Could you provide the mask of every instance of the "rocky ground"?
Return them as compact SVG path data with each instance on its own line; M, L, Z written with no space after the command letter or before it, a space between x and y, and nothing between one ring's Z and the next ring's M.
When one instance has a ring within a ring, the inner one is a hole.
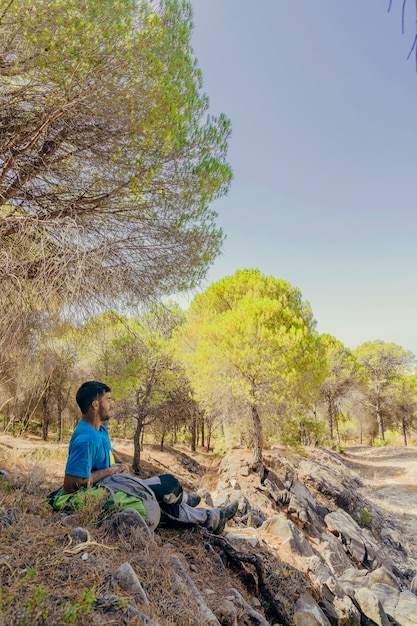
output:
M64 468L67 444L45 443L36 438L16 439L5 435L0 436L0 468L7 470L9 481L0 481L0 624L133 624L195 626L202 624L233 626L280 624L285 626L374 625L417 626L417 554L417 489L414 483L417 469L417 448L349 448L344 456L316 448L295 452L276 447L264 453L268 476L262 485L252 463L251 451L237 448L222 456L167 447L162 453L157 446L147 445L142 454L142 476L172 471L188 489L202 494L202 506L219 506L239 496L239 512L220 538L200 529L191 530L159 527L150 541L139 528L108 521L100 526L91 511L68 517L54 513L44 504L44 495L60 484ZM113 445L126 462L131 462L132 447L129 441L116 440ZM133 575L133 582L125 583L126 574Z

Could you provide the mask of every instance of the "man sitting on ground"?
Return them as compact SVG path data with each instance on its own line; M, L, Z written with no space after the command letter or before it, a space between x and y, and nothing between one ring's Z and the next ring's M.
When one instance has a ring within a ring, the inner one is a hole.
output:
M47 498L55 510L75 509L88 488L98 489L103 487L111 493L111 498L105 505L108 509L115 501L117 510L132 508L137 510L151 529L156 528L162 515L163 520L174 525L200 524L218 535L222 532L226 523L237 513L238 501L227 507L219 508L196 508L200 501L199 496L186 493L177 479L171 473L145 479L130 475L128 465L120 461L113 452L105 423L110 417L112 402L109 387L103 383L95 381L88 381L79 388L76 397L82 416L71 437L63 487Z

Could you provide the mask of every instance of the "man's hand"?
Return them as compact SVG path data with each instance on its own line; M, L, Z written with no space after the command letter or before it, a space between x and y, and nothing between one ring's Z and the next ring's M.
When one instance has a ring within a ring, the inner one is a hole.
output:
M130 471L129 467L126 463L120 462L121 463L116 463L111 466L112 472L112 474L121 473L130 473Z

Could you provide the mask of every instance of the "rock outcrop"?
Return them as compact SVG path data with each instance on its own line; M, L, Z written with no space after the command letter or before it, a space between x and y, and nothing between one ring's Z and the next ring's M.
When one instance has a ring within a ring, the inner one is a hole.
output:
M255 479L246 492L242 485L241 515L227 531L226 538L233 544L240 545L245 542L250 546L266 544L287 564L297 569L304 579L305 585L299 592L291 618L294 624L313 624L352 625L369 624L407 626L417 626L416 563L413 546L406 546L399 520L381 510L366 499L366 491L360 477L349 468L343 457L329 451L311 451L310 459L293 462L271 455L271 466L263 485L256 485ZM256 528L244 528L249 513L265 521ZM222 501L227 488L225 477L229 472L226 461L223 469L221 483ZM228 489L231 493L234 477L229 479ZM263 494L264 500L260 500L259 493Z

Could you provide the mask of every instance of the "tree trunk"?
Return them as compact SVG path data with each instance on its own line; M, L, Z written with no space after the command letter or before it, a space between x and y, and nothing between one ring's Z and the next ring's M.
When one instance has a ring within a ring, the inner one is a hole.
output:
M329 438L332 445L334 440L333 423L333 403L330 397L327 401L328 403L328 420L329 434Z
M404 445L406 448L408 444L407 441L407 431L406 424L405 413L406 412L402 411L401 418L402 425L402 429Z
M164 448L165 432L163 432L161 436L160 445L160 451L163 452Z
M382 413L379 398L377 399L376 412L378 428L378 435L380 440L384 442L384 429Z
M134 453L132 465L133 471L135 474L139 474L141 470L140 466L141 446L141 440L143 435L144 421L144 411L141 405L138 393L136 391L135 405L136 403L136 417L137 423L133 438L134 448Z
M341 440L340 439L339 424L338 420L338 416L335 412L334 419L336 435L336 443L339 447L340 445Z
M204 448L205 442L205 418L203 414L202 414L200 419L201 425L201 444L202 448Z
M262 426L259 414L256 405L252 403L251 409L255 440L253 453L254 459L258 467L258 471L262 483L264 476L263 453L263 435Z
M143 428L143 420L137 417L137 425L134 434L133 438L134 448L134 453L132 465L133 471L135 474L139 474L141 470L140 464L141 448L141 440Z
M46 394L45 393L42 399L42 439L47 442L48 436L49 421L48 408L48 403Z
M306 435L305 431L304 422L300 421L299 424L299 440L301 445L305 445L306 441Z
M62 436L62 404L62 397L60 393L58 393L57 400L57 438L58 442L62 442L63 437Z
M191 436L192 434L191 445L191 451L194 452L196 451L196 447L197 427L197 412L194 408L192 411Z

